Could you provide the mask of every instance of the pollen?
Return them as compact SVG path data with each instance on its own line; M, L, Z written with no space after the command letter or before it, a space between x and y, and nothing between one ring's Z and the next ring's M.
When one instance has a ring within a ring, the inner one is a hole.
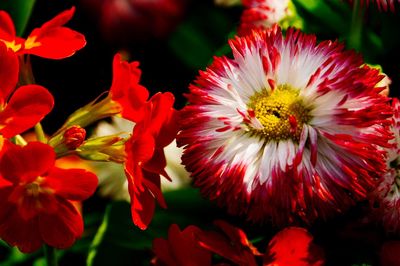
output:
M295 141L299 141L303 126L306 123L311 119L309 115L310 109L306 107L299 93L299 90L293 88L289 85L286 84L277 86L274 90L264 89L250 97L250 99L247 105L249 109L253 110L257 119L261 124L262 128L253 128L251 132L262 135L267 141L272 140L282 140L291 139Z

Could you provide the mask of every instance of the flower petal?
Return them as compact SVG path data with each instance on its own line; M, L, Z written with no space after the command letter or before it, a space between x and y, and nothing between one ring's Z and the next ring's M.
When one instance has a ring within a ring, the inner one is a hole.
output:
M1 57L0 64L0 106L3 106L8 99L10 95L15 88L18 80L18 70L19 68L18 59L14 52L7 48L4 44L0 42L0 59ZM0 10L0 19L2 13ZM1 24L1 19L0 22ZM1 35L1 30L0 33Z
M49 145L38 142L31 142L22 147L8 142L7 148L0 160L0 175L7 180L15 184L22 182L31 182L39 176L45 174L48 170L54 166L55 158L55 154L53 149Z
M38 222L37 217L28 220L24 220L17 211L11 211L5 220L0 221L0 238L7 242L10 246L17 246L19 250L25 253L30 253L35 251L39 249L42 245L42 240L39 233L38 226ZM14 210L17 207L14 205L10 205L7 207L13 206Z
M86 199L92 195L95 191L97 187L98 181L96 176L92 173L82 169L63 169L54 167L46 177L46 182L49 187L54 190L55 194L63 198L70 200L81 201Z
M80 33L63 26L66 23L71 19L75 11L75 6L70 9L61 13L49 21L43 24L42 27L34 29L25 42L24 49L21 53L33 54L42 57L52 59L62 59L71 56L86 45L85 37Z
M134 62L130 63L123 61L120 54L115 54L113 61L113 78L112 85L110 89L110 94L112 99L120 104L122 108L121 114L124 118L137 123L143 119L144 113L144 107L149 96L149 92L146 88L139 84L141 74L141 70L138 68L139 62Z
M27 85L19 88L15 91L6 107L0 114L0 132L4 137L9 138L23 132L32 127L47 115L52 109L54 105L54 100L52 95L44 87L36 85Z
M15 38L16 34L15 28L12 19L9 14L5 11L1 10L0 13L0 39L3 40L7 41L11 41Z
M77 238L81 236L83 232L83 220L81 215L74 205L70 202L66 200L58 198L58 204L59 208L58 208L57 212L51 213L42 213L39 218L39 224L40 234L42 237L44 242L49 245L56 248L63 249L68 248L73 245Z

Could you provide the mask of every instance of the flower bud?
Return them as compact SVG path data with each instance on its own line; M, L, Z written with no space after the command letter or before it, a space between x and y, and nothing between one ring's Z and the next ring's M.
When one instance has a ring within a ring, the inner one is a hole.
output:
M65 131L64 136L64 142L68 149L73 150L81 146L84 141L86 136L86 132L84 128L83 128L78 125L75 125L70 127Z

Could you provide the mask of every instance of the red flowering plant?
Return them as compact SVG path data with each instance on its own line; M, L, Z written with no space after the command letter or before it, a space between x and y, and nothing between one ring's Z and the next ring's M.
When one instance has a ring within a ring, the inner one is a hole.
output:
M42 24L35 21L41 15L47 18L53 7L47 7L45 1L23 5L18 1L0 3L0 13L0 265L56 265L59 259L62 265L197 265L299 266L396 264L396 258L389 253L395 249L400 236L399 187L399 102L397 98L399 49L397 1L289 0L226 0L214 2L226 7L236 5L229 10L204 1L167 0L79 1L77 7L67 8ZM86 16L85 7L104 15L96 25ZM176 87L173 92L152 89ZM186 91L197 69L202 69ZM28 33L22 37L25 25L29 20Z

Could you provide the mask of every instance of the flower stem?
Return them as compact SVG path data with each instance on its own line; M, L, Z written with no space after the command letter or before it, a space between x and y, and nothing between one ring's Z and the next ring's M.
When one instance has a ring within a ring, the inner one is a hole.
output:
M44 245L44 249L45 257L47 265L48 266L57 266L58 264L57 259L56 252L55 248L52 247L47 245Z
M47 143L47 139L44 132L43 128L40 122L35 125L35 133L38 140L39 141L43 143Z
M361 46L362 37L363 15L363 8L360 3L360 0L354 0L351 25L349 33L348 46L348 48L352 48L358 51L360 50Z

